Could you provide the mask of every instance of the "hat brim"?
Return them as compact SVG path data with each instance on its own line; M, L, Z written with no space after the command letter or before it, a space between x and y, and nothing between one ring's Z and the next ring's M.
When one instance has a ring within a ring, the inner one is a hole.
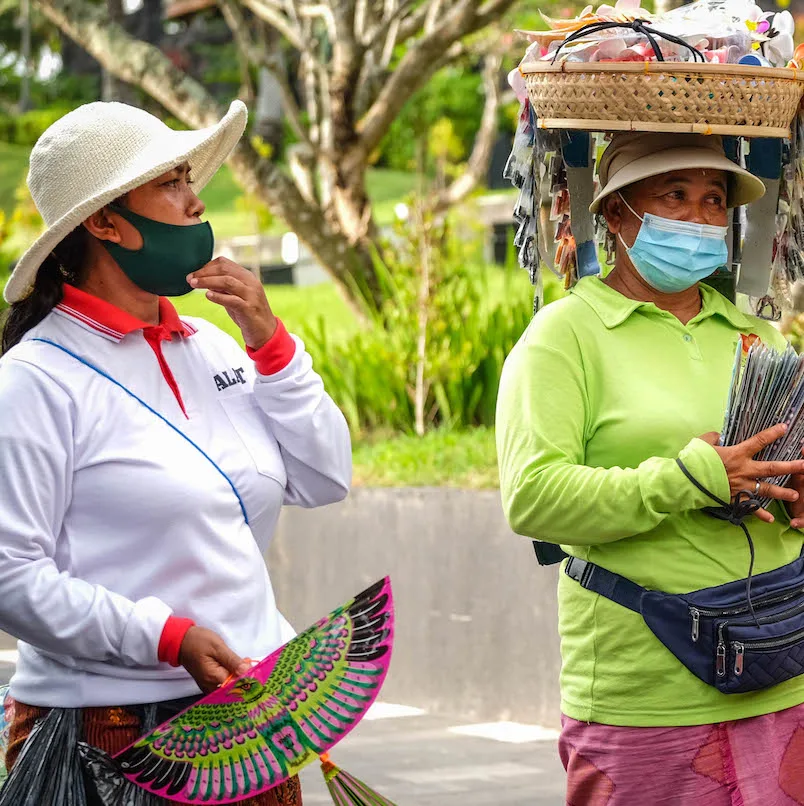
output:
M731 179L728 190L727 206L731 208L751 203L764 196L765 188L763 181L724 156L718 154L707 148L688 147L665 150L636 159L617 172L593 200L589 208L592 213L598 213L603 200L611 194L639 181L674 171L690 169L705 169L720 170L728 173Z
M26 298L32 290L38 269L49 254L67 235L91 215L119 197L185 162L191 163L195 192L200 192L236 147L245 129L247 118L247 109L243 101L235 100L224 117L215 125L201 130L172 131L150 148L134 157L107 187L82 203L49 227L20 258L4 290L4 299L11 304Z

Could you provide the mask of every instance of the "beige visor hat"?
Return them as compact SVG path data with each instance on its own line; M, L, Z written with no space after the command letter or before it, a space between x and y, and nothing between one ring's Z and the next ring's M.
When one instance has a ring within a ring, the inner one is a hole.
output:
M755 201L764 195L765 187L760 179L737 165L725 156L721 136L714 135L625 132L614 134L601 159L598 171L601 189L590 205L590 212L599 212L602 201L611 194L641 180L673 171L698 168L725 171L729 176L727 206L731 208Z

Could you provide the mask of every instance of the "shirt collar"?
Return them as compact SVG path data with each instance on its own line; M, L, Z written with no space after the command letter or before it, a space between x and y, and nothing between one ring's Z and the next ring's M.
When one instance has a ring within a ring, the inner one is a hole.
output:
M72 319L84 328L113 341L119 342L128 334L139 330L143 331L157 329L166 338L171 338L175 335L186 337L193 335L197 331L192 326L180 319L172 303L164 297L159 297L159 326L151 326L112 304L70 285L65 283L63 300L56 306L55 311Z
M572 289L572 293L584 300L595 312L607 328L612 329L620 325L638 309L643 308L661 313L660 309L652 302L645 302L631 299L603 283L599 277L587 277L581 279ZM689 323L694 324L714 315L720 316L731 324L737 330L751 329L754 325L752 318L741 312L730 302L717 291L702 283L699 287L702 300L702 309Z

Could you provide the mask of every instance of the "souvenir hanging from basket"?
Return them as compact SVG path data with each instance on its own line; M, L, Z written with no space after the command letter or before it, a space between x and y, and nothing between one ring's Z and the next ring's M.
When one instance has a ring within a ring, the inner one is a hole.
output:
M548 265L569 287L581 276L599 273L598 249L605 245L610 263L613 247L602 221L587 212L595 190L595 161L608 133L622 131L722 134L727 155L760 177L766 185L765 198L733 213L730 264L721 271L748 298L752 313L774 320L794 306L793 284L804 279L804 119L800 110L804 84L804 45L794 50L793 19L789 12L765 13L751 0L701 0L657 16L639 7L639 0L621 0L614 6L589 7L573 20L546 19L548 31L521 32L531 43L521 63L508 79L522 103L518 129L505 174L520 191L515 210L520 265L528 269L536 290L535 309L541 305L541 263Z

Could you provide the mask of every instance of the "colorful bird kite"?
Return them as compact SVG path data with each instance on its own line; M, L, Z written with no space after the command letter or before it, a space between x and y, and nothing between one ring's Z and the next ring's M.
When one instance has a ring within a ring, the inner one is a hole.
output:
M247 674L220 688L117 754L114 759L125 778L159 797L190 804L225 804L256 796L290 778L341 740L359 721L375 699L387 674L393 639L393 605L390 581L387 577L330 614L252 668Z

